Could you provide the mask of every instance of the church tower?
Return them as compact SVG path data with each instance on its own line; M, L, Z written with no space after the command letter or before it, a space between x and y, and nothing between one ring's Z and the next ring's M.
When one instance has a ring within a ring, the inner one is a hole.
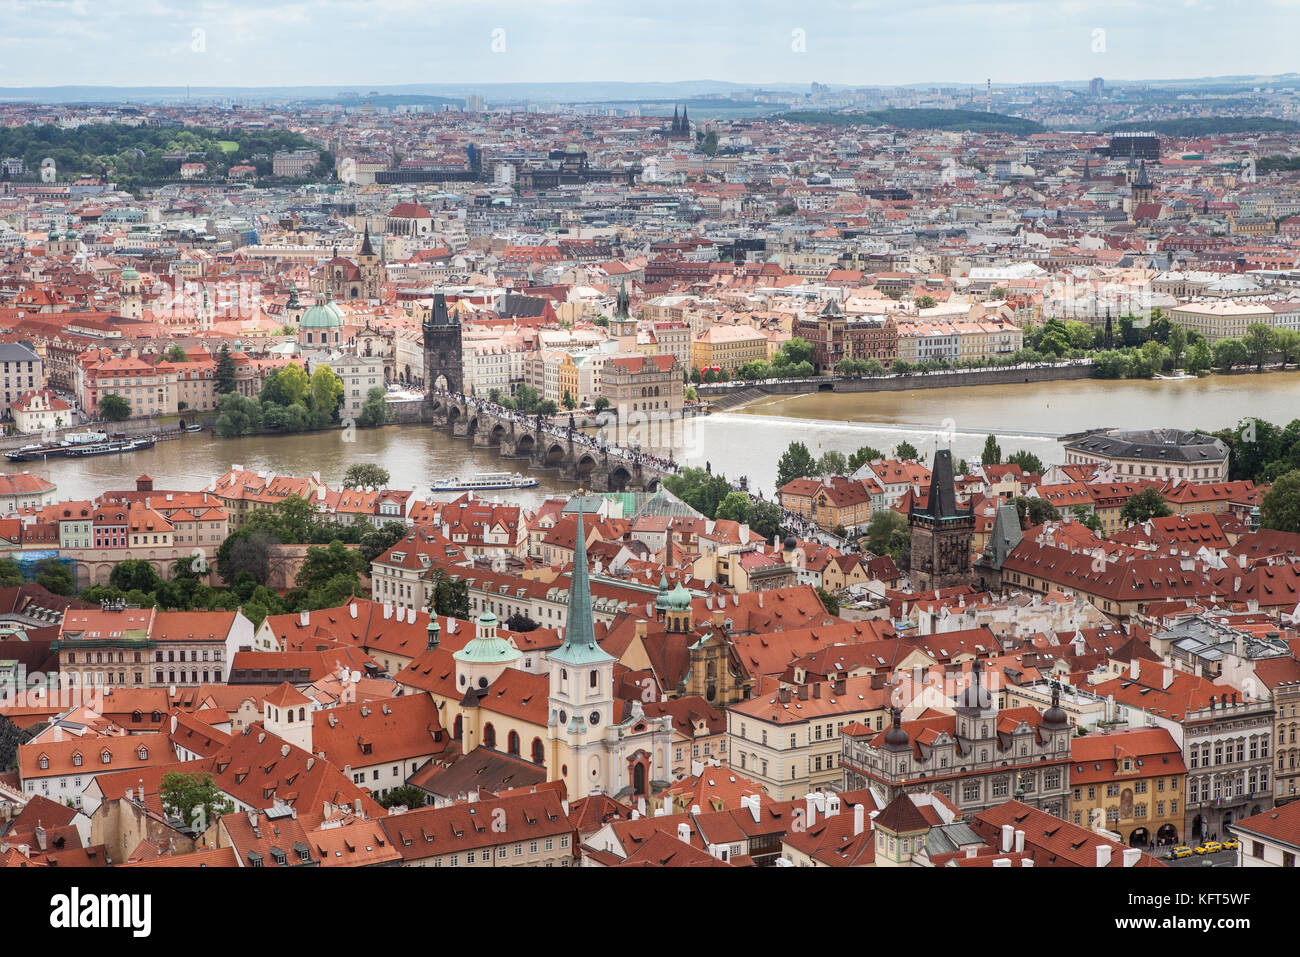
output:
M372 244L367 220L362 244L358 258L358 266L361 276L364 299L379 299L385 273L384 267L379 257L375 252Z
M610 323L610 332L617 345L617 353L622 354L632 354L636 352L637 340L636 319L630 315L629 302L625 280L620 285L617 297L615 314Z
M1136 210L1137 206L1153 202L1154 186L1149 177L1144 159L1139 166L1137 174L1131 184L1131 209Z
M422 324L424 359L424 379L426 395L432 395L435 391L444 390L451 393L463 392L462 330L459 318L449 312L444 295L439 293L434 296L430 315Z
M549 733L554 742L562 743L571 760L561 762L568 774L559 769L568 782L573 796L590 793L589 783L605 781L611 769L607 767L598 747L607 727L614 722L613 669L617 659L600 648L595 639L583 518L581 510L578 514L566 626L562 645L548 655L549 675ZM557 777L553 768L550 777Z
M964 508L957 506L951 449L939 449L935 454L928 500L923 508L912 505L908 517L910 539L906 548L905 561L912 588L919 591L971 584L971 548L976 518L969 504Z
M139 273L133 266L127 266L121 273L119 282L120 312L123 318L134 319L141 319L143 315L142 304L142 281Z

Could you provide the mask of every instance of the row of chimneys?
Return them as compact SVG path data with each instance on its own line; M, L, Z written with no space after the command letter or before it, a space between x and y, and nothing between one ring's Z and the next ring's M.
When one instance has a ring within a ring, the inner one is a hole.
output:
M841 678L826 682L819 682L799 685L797 691L797 700L802 701L822 699L822 685L828 683L831 687L830 694L843 696L846 692L846 679ZM778 699L780 703L788 703L796 697L796 692L788 687L781 687L778 691Z

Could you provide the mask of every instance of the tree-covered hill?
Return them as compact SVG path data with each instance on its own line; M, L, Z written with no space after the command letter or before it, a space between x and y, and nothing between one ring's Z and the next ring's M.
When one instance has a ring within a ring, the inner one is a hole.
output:
M1045 127L1034 121L1001 114L977 111L937 109L888 109L875 111L853 112L795 111L778 114L775 118L795 122L844 126L886 126L911 130L1002 132L1025 135L1044 131Z
M1126 123L1110 126L1109 130L1116 132L1149 132L1153 134L1180 137L1267 132L1294 132L1300 129L1300 123L1268 116L1205 116L1200 117Z
M48 125L28 125L0 129L0 157L23 157L27 172L23 178L38 180L40 164L48 157L55 161L59 181L70 181L82 176L102 176L128 189L178 179L182 162L203 162L207 167L205 179L223 179L231 166L245 164L255 166L259 180L272 178L272 155L277 151L321 147L298 133L280 130L213 129L196 126L131 126L120 124L88 124L70 130ZM321 149L321 161L307 179L314 180L330 177L334 158Z

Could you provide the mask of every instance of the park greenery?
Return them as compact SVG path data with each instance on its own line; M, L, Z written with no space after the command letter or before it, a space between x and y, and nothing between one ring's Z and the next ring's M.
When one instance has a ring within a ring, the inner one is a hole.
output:
M671 493L708 518L735 521L747 524L754 533L770 541L785 534L781 524L782 512L776 503L752 497L745 493L734 490L726 477L700 468L684 468L679 474L666 477L663 484Z
M259 396L251 397L232 391L221 396L215 430L222 437L234 437L263 432L281 432L290 433L329 428L340 423L344 386L343 380L327 365L318 365L309 377L301 366L290 364L272 372L265 378ZM388 421L384 390L377 386L370 389L356 424L363 427L376 427Z
M264 185L284 185L319 182L333 177L333 155L299 133L284 130L231 128L219 130L200 126L130 126L114 122L63 128L55 124L0 126L0 156L23 158L26 171L22 178L38 181L43 160L53 159L59 181L66 182L85 176L101 177L128 191L179 180L182 162L203 162L206 167L205 179L225 179L231 166L248 165L255 167L258 181ZM318 149L321 160L299 180L272 176L272 157L276 151L300 149Z

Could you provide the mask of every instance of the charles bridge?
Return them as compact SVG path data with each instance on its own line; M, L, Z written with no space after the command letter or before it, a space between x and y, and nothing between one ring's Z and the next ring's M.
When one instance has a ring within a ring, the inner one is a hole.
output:
M544 419L454 394L436 393L425 399L425 414L434 427L450 429L453 435L468 438L478 447L497 449L501 456L527 460L529 470L558 470L561 477L595 491L653 491L658 489L664 476L676 473L676 466L652 455L611 445L602 445L598 438Z

